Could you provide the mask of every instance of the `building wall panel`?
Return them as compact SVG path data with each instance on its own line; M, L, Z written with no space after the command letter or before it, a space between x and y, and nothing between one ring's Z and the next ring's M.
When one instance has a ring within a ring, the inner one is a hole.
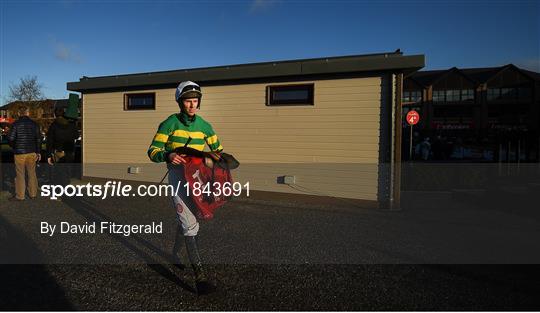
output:
M381 102L388 101L381 77L321 80L307 82L315 84L315 106L265 107L266 84L251 84L203 87L203 95L201 115L213 125L226 151L235 155L243 165L233 173L239 182L249 181L253 190L314 194L371 200L377 200ZM147 157L146 152L159 123L179 109L174 99L175 89L144 90L156 93L156 111L125 111L123 106L124 92L85 94L83 110L84 124L84 176L158 182L166 170L163 164L151 164ZM276 184L277 176L294 175L299 188ZM143 169L140 174L127 174L128 164L137 164Z

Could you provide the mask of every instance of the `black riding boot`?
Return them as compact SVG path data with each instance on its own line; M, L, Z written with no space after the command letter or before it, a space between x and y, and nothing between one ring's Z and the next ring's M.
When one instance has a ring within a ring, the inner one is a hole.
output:
M215 286L214 286L209 282L203 267L200 257L195 236L185 236L186 247L188 256L193 268L195 275L195 281L196 285L197 293L201 295L203 294L207 294L215 290Z
M183 239L182 230L180 225L177 225L174 244L172 252L172 258L171 262L176 266L184 270L185 266L182 262L180 255L180 251L182 247L182 243Z

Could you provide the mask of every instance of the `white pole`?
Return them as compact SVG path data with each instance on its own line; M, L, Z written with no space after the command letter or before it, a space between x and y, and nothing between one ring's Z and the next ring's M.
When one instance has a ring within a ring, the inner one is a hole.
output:
M408 161L412 161L413 159L412 150L413 152L413 141L412 143L413 137L413 125L410 125L410 139L409 156L410 160Z

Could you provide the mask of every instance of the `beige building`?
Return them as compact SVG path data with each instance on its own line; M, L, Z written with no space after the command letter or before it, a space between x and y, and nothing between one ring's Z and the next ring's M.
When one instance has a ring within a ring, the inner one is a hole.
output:
M353 199L380 207L394 207L399 205L399 191L401 118L401 100L403 75L424 67L424 55L404 56L400 53L383 53L378 54L262 63L100 77L83 77L77 82L67 83L67 90L82 92L83 148L82 152L83 176L92 177L158 182L165 172L165 164L152 164L146 154L159 123L171 114L178 112L178 106L174 98L175 88L180 81L191 80L201 84L203 94L200 115L212 124L226 152L233 154L241 163L241 167L233 172L234 180L244 184L248 182L252 195L304 195ZM293 183L288 177L285 185L283 176L295 176Z

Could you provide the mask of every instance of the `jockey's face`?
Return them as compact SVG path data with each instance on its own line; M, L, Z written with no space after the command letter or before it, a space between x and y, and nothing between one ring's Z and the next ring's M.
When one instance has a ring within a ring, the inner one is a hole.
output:
M183 111L190 116L190 117L195 115L197 110L198 102L199 104L199 99L197 98L188 98L182 100L183 107Z

